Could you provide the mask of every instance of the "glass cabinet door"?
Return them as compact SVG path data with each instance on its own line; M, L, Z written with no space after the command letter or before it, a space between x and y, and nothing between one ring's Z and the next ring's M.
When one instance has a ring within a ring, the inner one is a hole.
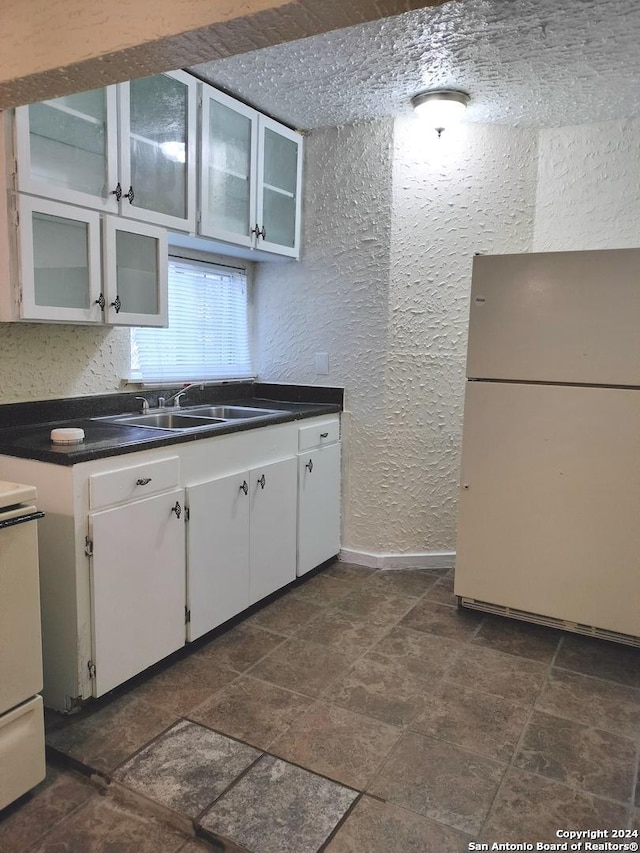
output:
M23 319L45 320L63 322L102 323L102 313L100 307L100 213L42 199L23 196L19 200L19 223L20 275L22 296L21 315Z
M257 220L260 226L257 248L295 257L299 256L300 234L302 160L302 136L265 117L260 116L260 137L258 161L258 187Z
M257 112L204 84L202 84L201 165L200 180L201 216L199 231L203 235L229 241L237 245L254 246L256 223L256 205L255 182L257 163Z
M171 72L120 84L121 170L121 182L122 194L120 212L127 217L138 218L168 227L189 231L195 231L196 141L196 79L182 72Z
M15 114L19 190L70 203L87 205L100 209L118 211L115 193L117 161L116 87L112 86L41 102L17 108Z
M168 254L166 230L141 223L127 222L115 217L106 217L104 224L104 238L106 321L111 324L134 326L168 326L167 298Z

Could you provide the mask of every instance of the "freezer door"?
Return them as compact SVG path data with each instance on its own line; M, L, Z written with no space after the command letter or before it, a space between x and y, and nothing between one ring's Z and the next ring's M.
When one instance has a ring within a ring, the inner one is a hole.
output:
M640 637L640 390L470 382L466 394L455 584L456 595Z
M496 256L479 256L474 259L467 364L467 375L472 378L640 386L640 249L594 251L543 253Z

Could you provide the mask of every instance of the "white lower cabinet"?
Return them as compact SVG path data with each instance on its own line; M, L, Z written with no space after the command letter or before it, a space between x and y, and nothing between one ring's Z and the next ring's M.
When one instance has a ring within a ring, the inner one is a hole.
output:
M184 489L178 489L89 514L89 532L93 553L91 564L91 591L93 656L91 664L95 682L94 696L100 696L183 646L185 639L185 552Z
M340 551L340 445L336 443L328 447L316 449L299 456L298 467L298 539L297 576L302 575L334 556Z
M341 483L341 446L339 440L339 420L335 418L304 426L299 429L297 532L297 576L303 575L338 553L340 549L341 531L340 501Z
M250 469L244 469L208 482L187 487L187 500L189 510L187 576L189 621L187 638L192 641L236 615L249 606L294 580L296 575L296 459L291 457Z
M250 501L243 488L247 479L241 472L187 487L189 518L187 542L188 570L187 586L189 619L187 626L187 638L192 641L231 618L249 606L249 543L248 532Z
M338 414L254 429L67 466L0 455L0 476L10 481L32 483L38 489L38 505L45 513L38 526L43 637L44 705L64 712L75 711L85 700L105 693L279 589L339 550L340 455Z
M251 498L250 537L250 604L254 603L294 580L296 575L296 460L293 456L287 459L249 470L249 494Z

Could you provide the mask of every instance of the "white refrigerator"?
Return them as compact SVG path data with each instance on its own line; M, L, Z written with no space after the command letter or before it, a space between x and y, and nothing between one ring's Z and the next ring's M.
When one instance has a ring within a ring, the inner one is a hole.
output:
M640 646L640 249L477 256L473 266L454 593L465 606Z

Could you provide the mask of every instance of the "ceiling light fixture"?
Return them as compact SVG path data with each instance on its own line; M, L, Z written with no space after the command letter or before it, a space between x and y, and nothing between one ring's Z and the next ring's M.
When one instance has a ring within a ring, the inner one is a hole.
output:
M452 123L459 121L463 114L470 99L469 95L463 91L442 89L423 92L416 95L410 100L419 117L429 122L435 129L440 137L444 128Z

